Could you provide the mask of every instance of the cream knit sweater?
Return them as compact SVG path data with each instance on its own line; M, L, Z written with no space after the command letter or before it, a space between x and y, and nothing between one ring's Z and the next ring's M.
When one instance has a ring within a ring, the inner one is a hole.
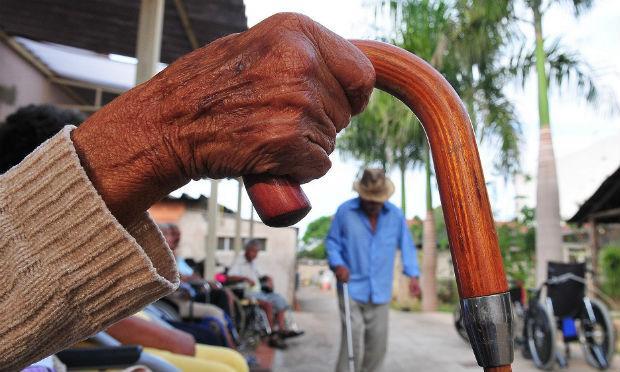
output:
M151 302L173 291L178 285L178 276L173 256L156 226L146 214L126 229L119 224L106 207L81 166L70 138L72 127L68 127L42 145L17 166L0 176L0 371L15 371L100 331L116 321L134 313Z

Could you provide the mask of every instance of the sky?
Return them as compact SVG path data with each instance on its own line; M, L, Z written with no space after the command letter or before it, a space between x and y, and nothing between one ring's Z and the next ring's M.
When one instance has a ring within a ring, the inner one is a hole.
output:
M551 125L560 183L561 215L565 218L571 217L582 202L594 192L600 183L620 165L620 114L609 115L604 107L593 107L586 104L568 88L564 93L552 88L550 96ZM599 81L620 100L620 2L613 0L598 0L592 10L575 21L570 12L560 7L550 8L545 17L542 29L547 40L560 38L568 48L579 52L592 67ZM538 150L538 117L536 85L531 76L524 87L515 83L505 87L506 94L514 101L523 130L522 165L524 173L533 178L528 182L522 178L508 182L495 174L491 165L494 154L489 146L481 146L480 152L492 207L496 219L505 220L513 218L518 207L515 196L520 195L519 202L533 207L535 203L536 162ZM311 1L295 0L245 0L248 23L250 27L272 14L283 11L293 11L307 15L345 38L373 38L377 33L377 27L373 26L375 17L372 8L366 5L368 0ZM350 159L345 160L336 152L330 156L332 167L326 176L302 186L314 207L307 217L296 225L303 231L309 222L324 215L332 215L339 204L356 195L350 187L362 164ZM407 217L425 216L425 193L424 178L421 171L409 171L406 176L407 184ZM237 199L237 182L233 180L220 181L218 202L236 211ZM210 181L198 181L189 184L178 191L193 195L210 193ZM396 191L390 200L400 206L399 172L395 171L389 175L396 185ZM244 192L243 197L242 217L250 217L249 200ZM434 206L439 204L438 193L434 186ZM526 26L526 36L533 38L533 31Z

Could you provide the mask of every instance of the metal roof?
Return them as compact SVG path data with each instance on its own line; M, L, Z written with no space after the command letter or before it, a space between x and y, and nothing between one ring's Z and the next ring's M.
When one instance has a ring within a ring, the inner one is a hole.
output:
M0 0L0 30L12 36L20 36L37 41L45 41L84 49L104 54L118 54L128 56L135 56L137 30L140 0L83 0L77 1L55 0ZM182 23L177 4L183 4L189 19L189 24L200 46L225 35L247 30L247 22L243 0L183 0L181 1L165 1L165 10L162 40L161 62L169 63L192 50L186 31Z
M209 197L204 196L202 194L196 197L183 192L180 196L173 193L169 195L162 199L163 202L170 201L180 201L186 204L195 206L199 206L207 210L207 208ZM221 211L227 214L234 214L235 212L231 209L223 205L218 203L218 207L219 207Z
M599 187L590 198L583 203L575 215L566 222L573 223L582 223L587 222L591 218L595 218L596 222L607 223L613 223L620 222L620 167L615 172L608 177Z

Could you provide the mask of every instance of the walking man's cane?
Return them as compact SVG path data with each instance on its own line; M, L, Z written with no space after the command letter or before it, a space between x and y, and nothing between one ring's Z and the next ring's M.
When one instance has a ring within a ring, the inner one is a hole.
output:
M353 346L352 333L351 322L350 299L348 289L348 283L344 282L342 283L343 291L343 296L345 315L345 322L347 345L349 372L355 372L355 368Z

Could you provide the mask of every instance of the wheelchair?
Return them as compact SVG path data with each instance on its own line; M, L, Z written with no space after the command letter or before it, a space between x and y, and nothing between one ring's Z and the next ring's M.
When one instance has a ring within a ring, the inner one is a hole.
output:
M272 335L272 330L267 315L264 310L260 307L257 300L245 296L247 286L243 283L238 283L226 282L223 287L229 288L235 296L235 308L238 318L243 319L243 322L239 324L238 332L241 340L241 348L246 349L255 349L263 338Z
M548 280L536 290L531 298L525 316L524 336L525 342L523 350L524 356L530 356L538 369L551 370L556 364L563 368L567 367L570 356L569 342L580 342L588 364L597 369L603 370L610 368L615 346L615 332L609 311L602 302L586 296L585 263L561 263L549 262L548 267ZM560 338L564 344L564 353L558 345Z

